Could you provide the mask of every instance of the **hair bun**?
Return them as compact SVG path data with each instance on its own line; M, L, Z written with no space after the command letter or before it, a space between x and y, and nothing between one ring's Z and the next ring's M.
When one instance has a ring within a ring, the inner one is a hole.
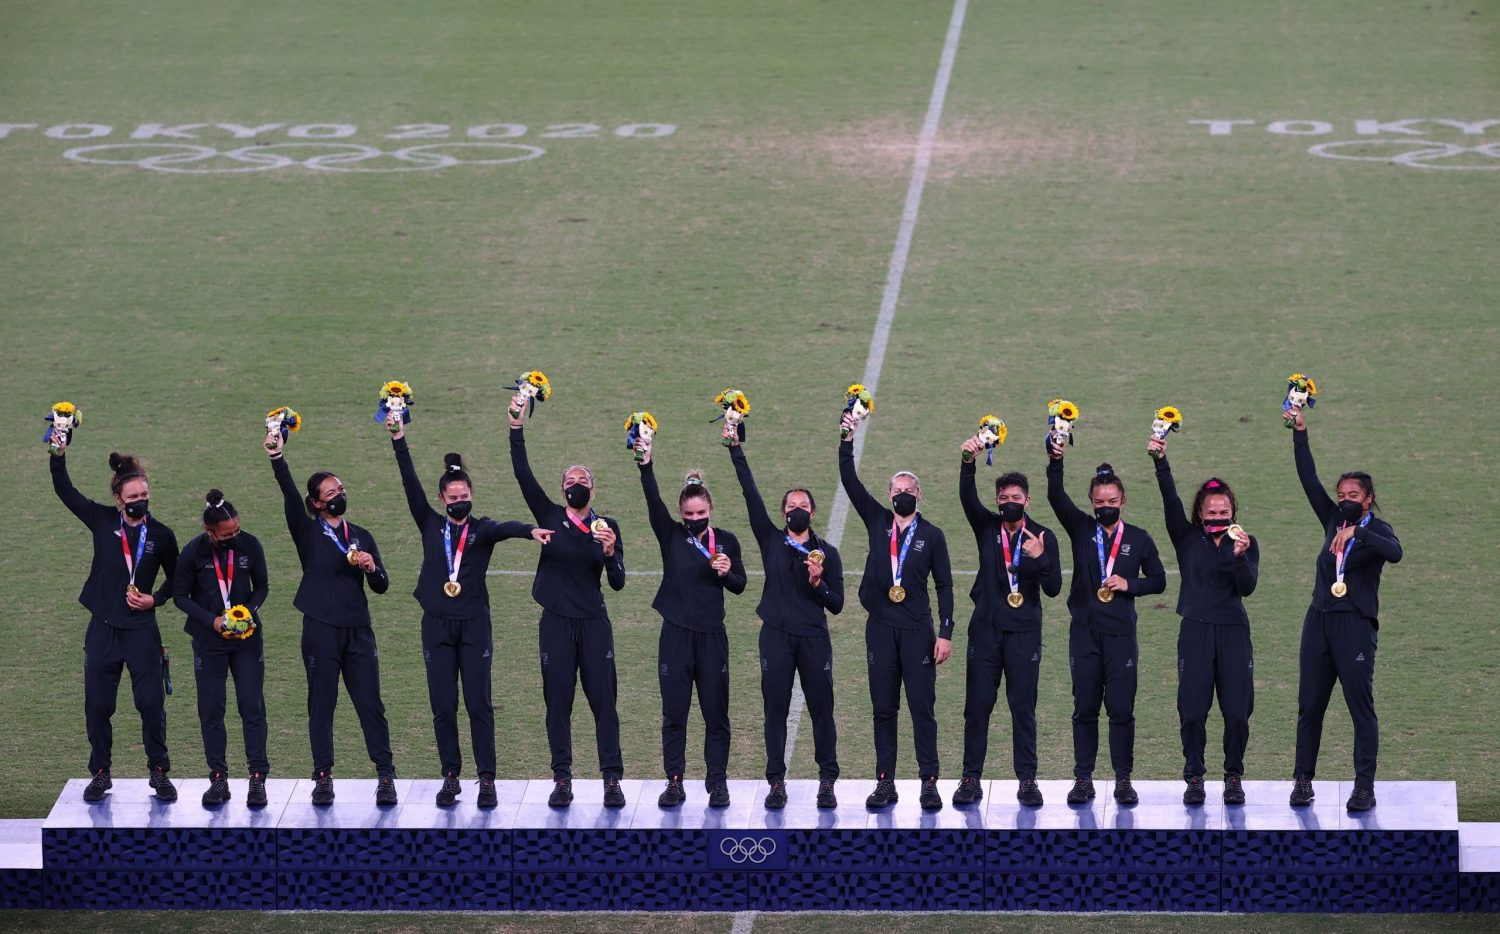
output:
M1114 468L1108 462L1102 463L1096 468L1096 477L1112 477L1115 473Z
M112 452L109 456L109 465L112 471L118 474L122 473L141 472L140 464L134 456Z
M211 508L219 508L223 506L225 502L224 493L220 490L216 488L208 491L205 498L206 505Z
M445 470L451 472L460 472L464 470L463 460L460 454L455 452L450 452L444 456Z
M704 474L702 470L695 469L688 472L684 479L684 486L704 485Z

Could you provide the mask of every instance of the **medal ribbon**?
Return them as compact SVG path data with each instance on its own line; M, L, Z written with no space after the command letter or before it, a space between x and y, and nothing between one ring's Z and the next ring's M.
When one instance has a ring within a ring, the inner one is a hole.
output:
M135 556L133 560L128 546L128 525L122 515L119 533L124 561L129 575L129 584L134 585L136 577L136 570L143 556L147 537L147 521L143 521L140 528L140 535L137 543Z
M792 537L789 533L785 533L785 543L805 556L810 554L810 549Z
M1000 535L1002 546L1003 563L1006 570L1010 592L1015 593L1019 592L1018 579L1016 572L1021 554L1020 544L1025 528L1025 521L1023 517L1021 528L1016 532L1014 550L1011 544L1011 539L1002 526ZM1016 563L1012 563L1012 553L1014 553Z
M1096 534L1094 538L1097 547L1100 570L1100 585L1103 586L1103 581L1111 576L1123 537L1123 520L1117 523L1114 540L1106 563L1104 543L1104 530L1102 525L1097 526Z
M716 553L715 536L714 530L710 527L707 531L708 537L708 543L706 548L696 535L689 533L688 538L689 542L701 553L712 561Z
M897 524L893 518L891 527L890 548L890 554L893 585L901 586L904 563L919 521L915 514L911 520L902 538L898 557L897 542Z
M1351 536L1339 555L1336 555L1336 580L1342 584L1344 580L1347 558L1356 540ZM1368 513L1357 523L1360 528L1368 525L1372 515ZM1349 526L1346 521L1344 527Z
M211 557L216 575L218 586L222 599L224 612L231 608L231 590L233 585L234 571L234 551L230 550L227 556L227 570L221 570L219 565L217 552L211 549Z
M596 515L592 508L590 508L586 522L581 522L575 518L573 514L565 509L565 514L570 523L582 533L590 536L592 535L591 524L596 519Z
M451 533L454 523L445 521L443 533L445 549L445 554L448 564L448 579L451 583L457 579L468 537L466 525L459 526L459 538L456 548L451 543Z
M333 529L326 520L320 517L319 520L324 534L332 540L341 553L346 555L350 549L348 526L348 521L341 522L340 526L343 534L343 541L340 541L339 535Z

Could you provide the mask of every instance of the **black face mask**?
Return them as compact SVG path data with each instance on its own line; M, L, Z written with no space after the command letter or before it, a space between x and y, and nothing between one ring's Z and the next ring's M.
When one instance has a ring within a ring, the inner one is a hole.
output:
M334 517L339 517L343 515L347 508L347 497L345 493L340 493L327 501L324 508L327 513Z
M685 524L691 533L695 535L700 535L709 527L709 517L692 519L685 520Z
M1017 502L1007 502L999 504L1000 514L1003 521L1008 522L1019 522L1024 516L1025 509L1024 504Z
M1211 534L1217 534L1226 531L1234 522L1233 518L1218 518L1212 519L1204 518L1200 521L1205 531Z
M133 520L139 520L145 518L149 511L149 499L141 499L128 503L126 503L123 508L126 516Z
M215 544L222 551L227 551L233 549L237 544L237 534L223 539L218 540Z
M1108 506L1110 507L1099 507L1095 509L1095 516L1097 521L1103 525L1111 525L1118 521L1120 516L1120 507Z
M896 514L903 517L908 517L915 513L917 505L917 499L914 494L907 492L901 492L894 495L892 499L893 509Z
M462 521L470 514L473 505L471 501L456 501L445 505L447 515L456 521Z
M797 508L787 513L786 518L787 529L796 534L804 533L810 528L811 514L807 509Z
M590 488L581 483L576 483L564 489L564 493L567 504L575 509L581 509L589 503L591 492Z
M1363 507L1359 502L1351 500L1343 500L1338 505L1341 516L1345 522L1356 523L1363 517L1364 513Z

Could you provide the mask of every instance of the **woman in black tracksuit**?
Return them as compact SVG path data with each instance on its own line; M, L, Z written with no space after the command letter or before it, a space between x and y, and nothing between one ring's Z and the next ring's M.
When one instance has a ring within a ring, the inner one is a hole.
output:
M1124 484L1107 463L1099 466L1090 482L1091 514L1076 507L1064 489L1063 448L1053 439L1049 444L1048 499L1071 541L1073 568L1068 604L1070 612L1069 657L1075 703L1072 720L1075 757L1075 783L1067 798L1070 804L1082 804L1095 797L1092 777L1098 746L1098 712L1102 701L1109 718L1110 759L1116 777L1114 797L1123 806L1139 802L1129 776L1133 770L1134 714L1138 659L1135 601L1137 597L1162 593L1166 588L1165 572L1152 537L1142 529L1126 524L1120 516L1125 500Z
M1400 561L1404 553L1392 527L1372 512L1376 505L1374 482L1368 474L1356 471L1343 474L1336 484L1337 499L1328 495L1318 479L1302 415L1298 411L1293 436L1294 457L1300 482L1324 531L1324 543L1315 563L1315 587L1303 627L1300 654L1299 700L1294 788L1289 801L1292 806L1306 806L1314 799L1313 785L1324 717L1335 681L1340 683L1353 721L1355 785L1347 804L1348 810L1363 811L1375 806L1374 784L1379 736L1373 697L1373 679L1378 627L1378 596L1382 568Z
M1196 492L1190 519L1179 497L1162 440L1152 440L1148 448L1162 453L1155 463L1167 530L1175 550L1181 578L1177 613L1182 617L1178 643L1178 703L1184 758L1184 805L1204 805L1206 721L1216 691L1224 725L1224 803L1234 805L1246 803L1243 787L1244 759L1254 698L1253 655L1248 617L1242 601L1254 591L1258 578L1259 544L1240 529L1231 537L1230 528L1236 524L1237 502L1231 488L1219 478L1210 478Z
M658 666L662 701L662 745L667 784L657 803L664 808L676 807L686 800L682 779L685 766L686 725L695 684L704 725L705 786L710 807L728 807L727 764L730 743L728 641L724 618L724 592L743 594L747 580L737 536L726 530L710 526L713 500L700 472L689 473L679 495L678 509L682 521L674 520L660 494L648 445L639 443L645 457L638 465L650 523L662 553L663 578L653 602L663 621L659 642Z
M510 447L513 469L524 498L538 525L556 532L541 550L531 595L543 610L539 623L539 652L554 789L547 802L554 808L572 804L572 772L571 713L579 681L594 717L600 771L603 778L603 805L618 809L627 803L620 785L623 772L617 705L618 690L612 628L600 586L600 574L605 575L612 590L620 591L626 583L619 524L613 519L597 516L592 508L594 475L583 465L573 465L563 472L562 489L566 506L551 501L529 467L521 418L511 417ZM513 400L511 411L519 411L525 406Z
M211 781L201 800L205 806L221 805L232 798L227 777L227 737L224 723L228 677L232 672L250 776L246 803L252 809L267 806L265 780L268 772L266 707L264 697L264 644L260 612L269 592L267 566L263 548L256 537L241 529L237 511L216 488L207 492L202 531L182 550L174 579L173 595L176 606L188 616L183 630L192 637L199 719ZM248 609L255 627L249 638L224 638L225 613L236 604Z
M87 732L91 750L89 768L91 779L83 794L85 802L100 801L111 786L112 719L122 670L129 670L135 706L140 715L151 786L159 800L175 801L178 793L167 775L170 765L166 744L165 679L164 650L154 610L169 598L179 552L173 531L150 514L147 476L137 460L129 456L110 454L112 505L91 501L72 485L65 460L68 437L58 430L51 439L58 449L49 462L53 485L58 498L93 534L93 556L89 575L78 600L91 614L84 642L84 686ZM158 571L165 573L161 589L151 593Z
M401 422L393 420L389 426L396 429L391 439L408 505L421 537L424 557L413 594L422 609L421 638L443 783L435 797L438 807L452 807L461 793L460 774L462 760L457 723L458 683L461 678L479 784L476 806L489 809L498 805L495 785L496 759L491 677L493 640L486 576L495 545L504 540L529 537L544 544L553 533L516 521L502 522L485 517L472 517L472 482L458 453L447 453L438 491L445 513L432 508L418 479Z
M798 488L784 494L781 507L782 524L774 523L757 488L735 428L726 427L724 435L745 499L752 532L755 536L766 576L757 612L763 622L759 637L767 760L766 775L770 788L764 803L769 810L786 807L786 731L794 678L799 678L814 730L814 757L819 767L819 788L816 799L818 808L836 808L835 783L839 774L836 725L833 715L833 654L826 613L839 614L844 603L841 559L836 547L819 539L810 529L816 505L809 491Z
M332 773L334 763L333 720L341 674L360 722L368 754L378 773L376 804L386 807L398 803L388 724L380 694L378 653L364 586L381 595L391 585L372 534L344 518L348 497L337 475L319 471L308 478L305 497L299 493L283 455L281 434L267 436L266 446L284 502L285 519L304 572L293 605L304 614L301 647L308 683L309 732L314 763L312 803L329 806L335 798Z

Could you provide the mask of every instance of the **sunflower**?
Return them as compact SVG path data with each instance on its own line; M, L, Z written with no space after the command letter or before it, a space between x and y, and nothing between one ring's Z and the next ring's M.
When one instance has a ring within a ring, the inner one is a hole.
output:
M751 406L745 393L741 391L731 389L727 389L719 395L720 404L728 407L732 406L736 412L743 416L750 412Z
M1316 383L1311 377L1307 377L1305 380L1306 385L1309 396L1316 396L1317 392Z
M72 403L65 401L56 403L52 407L52 411L59 416L71 416L76 414L76 408Z
M980 429L990 429L997 437L996 443L1002 445L1004 444L1008 435L1008 428L1004 422L995 415L991 414L983 417L980 421Z
M640 417L641 423L654 432L659 428L656 420L652 414L648 412L641 412Z
M537 390L536 397L541 401L545 401L550 397L552 389L548 377L541 371L530 371L522 376L521 382L525 382Z
M1168 422L1176 425L1180 425L1182 421L1182 413L1176 408L1170 405L1160 408L1155 414L1156 419Z
M381 390L381 398L387 398L395 396L404 397L409 401L412 394L412 390L410 386L404 382L392 380L386 383Z
M853 384L846 391L846 402L850 407L857 401L863 404L868 412L873 412L874 405L873 394L862 384Z
M849 386L846 391L846 395L852 398L856 398L867 392L865 385L856 383Z
M244 623L250 621L252 617L250 611L245 606L237 604L231 607L226 614L226 618L230 621L236 623Z
M718 394L714 399L714 404L718 405L722 407L725 402L725 393L730 390L727 390Z
M302 427L302 417L295 411L290 409L286 409L286 419L283 424L292 432L299 432Z
M1072 421L1077 419L1080 413L1078 407L1074 404L1067 401L1062 401L1058 407L1057 416L1065 420Z

